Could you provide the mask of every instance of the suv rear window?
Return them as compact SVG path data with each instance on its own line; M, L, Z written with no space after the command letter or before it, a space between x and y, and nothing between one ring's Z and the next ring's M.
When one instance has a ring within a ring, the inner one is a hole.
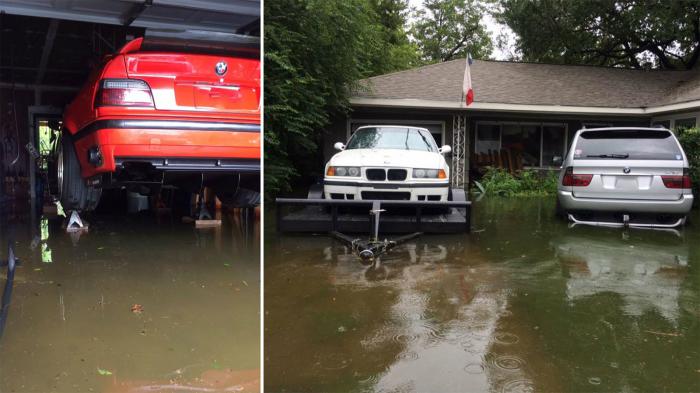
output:
M604 131L585 131L581 133L574 151L574 159L619 159L642 160L682 160L682 153L677 143L671 133L667 131L645 130L606 130Z

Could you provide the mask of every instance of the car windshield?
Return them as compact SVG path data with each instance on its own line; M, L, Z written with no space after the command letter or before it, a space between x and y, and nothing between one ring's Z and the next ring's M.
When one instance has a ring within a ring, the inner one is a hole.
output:
M428 131L414 128L405 127L370 127L359 129L355 132L348 142L346 149L387 149L410 150L433 152L437 152L437 146L432 136Z
M664 160L682 160L681 150L670 132L653 130L631 130L585 131L581 133L574 150L574 159L595 159Z

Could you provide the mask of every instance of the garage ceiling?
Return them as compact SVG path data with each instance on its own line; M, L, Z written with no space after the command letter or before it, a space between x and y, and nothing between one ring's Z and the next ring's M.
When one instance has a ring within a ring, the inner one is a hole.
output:
M148 28L201 30L232 33L245 33L254 25L258 23L260 16L260 0L85 0L0 0L0 11L9 14L60 19L105 24Z
M130 40L143 35L150 29L172 30L175 35L186 30L208 36L209 32L237 37L242 43L259 44L260 0L37 0L0 0L0 89L9 88L41 91L72 91L80 86L94 67L99 64L104 55L113 53Z

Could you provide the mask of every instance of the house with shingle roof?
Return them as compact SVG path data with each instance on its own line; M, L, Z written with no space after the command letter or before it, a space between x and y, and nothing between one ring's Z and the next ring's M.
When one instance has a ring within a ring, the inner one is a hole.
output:
M700 125L700 69L684 71L656 70L635 70L595 66L565 65L479 60L474 60L470 67L475 101L466 107L462 87L466 59L459 59L361 80L353 90L350 100L352 110L348 116L333 120L324 137L324 153L326 160L332 155L334 142L344 141L360 126L372 124L403 124L421 126L430 130L439 145L451 145L453 150L451 161L453 186L465 186L468 181L469 173L478 162L475 158L496 152L507 152L518 157L522 166L543 169L558 169L556 158L564 156L575 132L583 127L622 126L661 126L674 129Z

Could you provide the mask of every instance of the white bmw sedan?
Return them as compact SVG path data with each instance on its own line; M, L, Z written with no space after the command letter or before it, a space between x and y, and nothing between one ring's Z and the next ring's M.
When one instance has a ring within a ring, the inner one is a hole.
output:
M325 199L364 200L378 200L447 201L449 189L449 168L444 156L451 151L450 146L443 146L439 148L429 131L423 128L407 126L365 126L358 128L345 145L340 142L335 144L335 148L341 151L332 157L325 167L324 190Z

